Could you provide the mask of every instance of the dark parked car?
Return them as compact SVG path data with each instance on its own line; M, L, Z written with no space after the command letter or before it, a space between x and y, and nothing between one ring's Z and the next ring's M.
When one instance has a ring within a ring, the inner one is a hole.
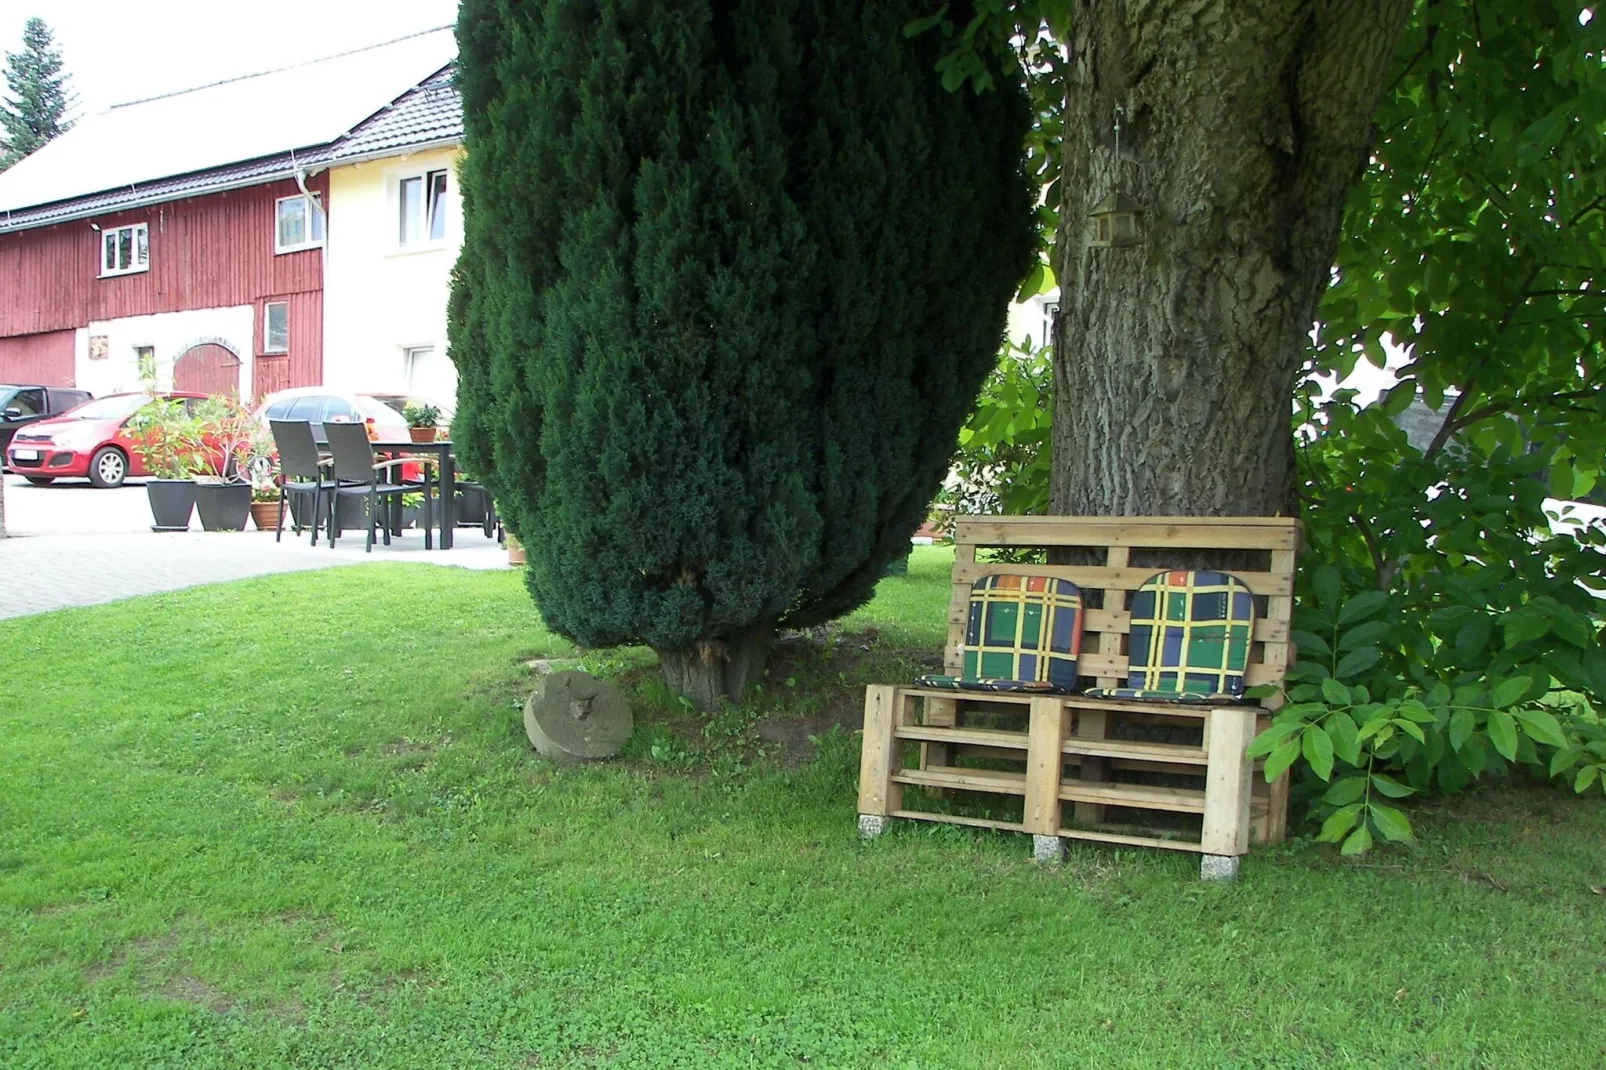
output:
M0 459L4 456L5 450L16 430L23 425L62 413L76 406L92 400L90 392L75 389L25 385L0 385Z

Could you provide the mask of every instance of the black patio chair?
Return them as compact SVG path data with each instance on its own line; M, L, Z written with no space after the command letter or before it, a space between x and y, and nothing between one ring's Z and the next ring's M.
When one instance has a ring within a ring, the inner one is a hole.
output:
M454 483L460 499L455 514L458 527L479 527L487 539L495 539L500 523L490 491L485 485L470 479L458 478ZM478 510L469 508L471 502L478 504ZM478 519L472 515L477 511Z
M316 545L317 531L321 518L324 496L327 492L332 511L337 481L327 472L327 463L320 453L309 423L305 421L270 420L270 427L279 459L281 497L275 542L281 542L286 506L290 494L311 494L313 499L310 527L312 545ZM292 517L293 532L300 534L302 524Z
M391 531L396 524L395 512L380 527L380 508L382 504L392 510L399 510L402 495L414 492L415 488L405 483L388 481L394 476L388 470L408 462L413 458L377 459L363 424L331 423L324 424L333 460L334 475L339 484L335 491L336 498L360 499L366 502L367 538L365 552L372 552L377 532L382 530L384 545L390 545ZM424 526L426 548L432 548L430 499L426 496ZM338 528L337 509L331 509L329 538L332 547L335 543Z

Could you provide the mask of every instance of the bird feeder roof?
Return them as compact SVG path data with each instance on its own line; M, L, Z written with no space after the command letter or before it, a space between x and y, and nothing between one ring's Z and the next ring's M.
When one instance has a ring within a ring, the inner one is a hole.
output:
M1095 216L1119 213L1138 214L1142 212L1142 208L1133 199L1122 192L1116 191L1108 194L1097 204L1089 214Z

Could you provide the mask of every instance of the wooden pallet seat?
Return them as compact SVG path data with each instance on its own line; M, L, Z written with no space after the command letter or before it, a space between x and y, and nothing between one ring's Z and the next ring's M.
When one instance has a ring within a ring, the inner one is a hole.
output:
M1056 860L1068 839L1202 853L1203 876L1232 876L1252 843L1281 840L1286 824L1287 774L1267 786L1244 751L1281 701L1280 685L1289 662L1293 575L1300 534L1297 521L1286 518L959 517L944 673L904 685L873 685L867 689L859 805L861 834L876 835L892 819L928 820L1032 834L1035 857ZM993 548L1073 552L1084 564L1021 564L978 560L978 552ZM1250 702L1245 691L1268 683L1269 697ZM1216 568L1210 555L1231 562Z

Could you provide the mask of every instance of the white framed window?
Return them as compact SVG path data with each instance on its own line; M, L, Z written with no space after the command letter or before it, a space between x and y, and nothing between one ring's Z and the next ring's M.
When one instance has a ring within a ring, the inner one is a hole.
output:
M410 391L419 389L427 377L434 350L432 345L403 348L403 368L405 388Z
M324 211L314 198L299 194L277 199L275 207L275 254L281 254L317 247L323 244L325 232Z
M271 354L280 354L288 352L288 302L269 302L264 305L263 320L263 352Z
M1053 344L1055 339L1055 328L1059 313L1059 303L1055 302L1044 302L1042 306L1042 328L1041 341L1044 346L1049 346Z
M148 234L148 224L141 223L127 226L106 229L101 232L100 277L109 277L147 271L149 267Z
M446 225L448 172L443 169L404 177L399 180L397 202L399 211L398 228L398 244L404 247L444 242Z

